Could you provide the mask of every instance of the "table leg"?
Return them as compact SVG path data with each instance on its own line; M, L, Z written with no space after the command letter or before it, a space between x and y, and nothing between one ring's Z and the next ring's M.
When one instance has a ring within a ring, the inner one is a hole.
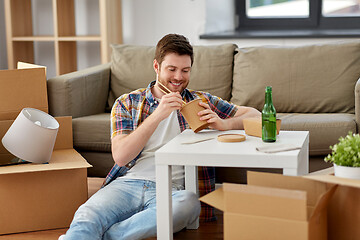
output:
M193 192L198 196L199 196L198 191L198 182L197 167L195 166L185 166L185 189L189 191ZM198 229L199 225L199 219L197 218L191 225L187 226L187 229Z
M156 196L157 212L156 210L157 216L157 239L161 240L162 239L166 239L173 240L173 228L172 205L172 192L171 165L156 165Z
M309 137L307 137L303 144L303 146L300 151L298 158L299 158L298 163L298 168L284 168L283 170L283 174L285 175L298 176L307 175L309 172Z
M299 171L300 175L307 175L309 172L309 138L308 136L304 143L303 147L300 151L299 156L300 159L299 164Z

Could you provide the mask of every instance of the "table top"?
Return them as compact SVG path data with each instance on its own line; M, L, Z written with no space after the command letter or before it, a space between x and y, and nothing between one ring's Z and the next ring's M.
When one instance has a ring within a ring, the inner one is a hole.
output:
M223 134L233 133L245 135L244 130L216 131L214 130L204 130L196 134L190 130L185 130L157 151L155 153L155 164L178 165L210 166L253 167L277 167L281 168L286 167L292 168L297 166L300 150L296 150L274 153L265 153L257 151L256 147L268 145L291 144L302 148L307 147L307 142L309 135L309 131L281 131L277 138L276 142L272 143L264 143L260 138L246 135L246 140L242 142L218 142L217 136ZM198 140L212 138L211 140L189 144L182 144L186 142Z

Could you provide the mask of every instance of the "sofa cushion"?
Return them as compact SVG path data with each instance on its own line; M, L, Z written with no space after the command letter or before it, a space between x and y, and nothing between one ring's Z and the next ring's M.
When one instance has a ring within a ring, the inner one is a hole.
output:
M110 88L110 92L108 100L109 107L112 106L117 97L136 89L145 87L156 78L155 72L153 68L153 62L155 51L155 47L146 46L124 45L112 45L111 75ZM224 44L215 46L194 46L194 62L191 74L190 82L188 87L195 90L202 90L225 99L229 101L231 92L233 72L233 62L236 45L232 44Z
M74 148L78 150L94 151L105 152L111 152L110 129L110 113L102 113L100 114L92 115L83 117L75 118L73 120L73 132Z
M355 116L352 114L302 114L295 113L291 114L284 114L280 113L276 115L282 120L281 125L281 130L309 131L309 147L310 155L322 155L327 154L331 152L329 146L333 145L338 142L339 136L346 136L349 131L356 132L356 127Z
M188 87L195 90L199 90L207 92L226 100L230 100L231 96L231 92L233 77L233 64L236 45L232 44L222 44L224 45L208 46L194 46L194 62L193 67L191 71L191 75L190 82Z
M128 93L136 89L146 87L151 81L155 80L156 76L155 72L153 68L153 63L155 52L155 47L144 46L128 45L112 45L111 72L110 89L108 103L109 107L111 108L116 99L124 93Z
M312 45L292 47L282 46L271 46L239 48L235 56L234 67L234 77L232 97L231 101L239 105L243 105L255 107L259 110L263 108L265 87L269 85L273 86L273 100L276 111L289 113L293 112L300 113L354 113L354 90L355 84L360 75L360 41L348 41L319 45Z

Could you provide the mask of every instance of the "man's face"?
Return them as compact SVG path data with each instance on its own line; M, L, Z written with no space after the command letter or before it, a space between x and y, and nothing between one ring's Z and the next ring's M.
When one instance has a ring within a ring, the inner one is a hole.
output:
M177 92L181 93L185 89L189 83L191 66L191 59L189 55L179 55L175 53L170 53L165 56L163 61L160 66L155 59L154 66L155 70L158 75L158 80L169 89L173 92Z

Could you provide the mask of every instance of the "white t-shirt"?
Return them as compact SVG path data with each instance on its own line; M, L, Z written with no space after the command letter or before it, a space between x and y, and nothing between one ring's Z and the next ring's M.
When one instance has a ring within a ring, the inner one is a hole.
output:
M139 179L155 181L155 151L160 148L181 132L179 124L177 115L177 111L173 111L169 116L169 117L160 122L157 128L154 132L145 146L143 151L140 156L135 165L123 176L124 178ZM183 166L172 166L172 182L175 187L182 189L184 188L184 170Z

